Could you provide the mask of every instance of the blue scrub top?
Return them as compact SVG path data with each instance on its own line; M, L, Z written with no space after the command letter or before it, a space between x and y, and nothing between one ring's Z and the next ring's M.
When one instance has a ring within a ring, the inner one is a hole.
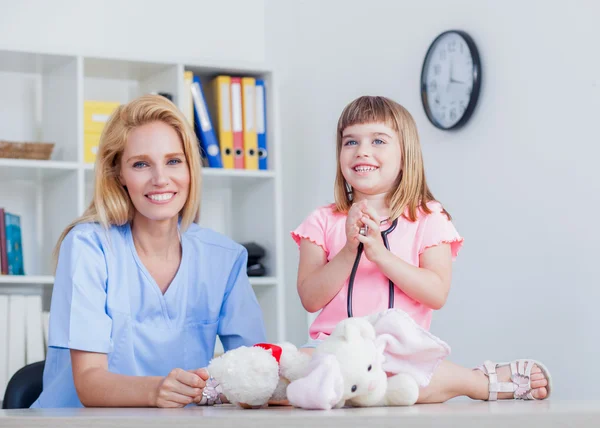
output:
M133 241L130 225L114 226L107 231L94 222L76 226L66 237L61 246L52 297L49 330L49 344L43 378L43 393L31 407L82 407L74 386L69 349L108 354L108 371L119 374L142 376L166 376L173 368L194 369L206 367L214 353L215 341L218 334L226 351L243 345L249 346L266 341L262 313L246 273L247 253L245 248L224 236L194 223L181 235L182 255L180 267L164 295L138 256Z

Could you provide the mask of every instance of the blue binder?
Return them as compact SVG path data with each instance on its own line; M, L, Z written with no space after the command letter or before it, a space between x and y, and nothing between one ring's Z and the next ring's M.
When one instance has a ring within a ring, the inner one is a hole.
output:
M256 79L256 122L259 165L259 170L268 170L267 159L268 159L266 129L267 122L266 117L267 113L266 102L265 82L261 79Z
M209 167L214 168L223 168L218 141L212 125L212 122L200 80L198 76L194 76L191 88L193 103L194 106L195 128L204 156L207 158Z

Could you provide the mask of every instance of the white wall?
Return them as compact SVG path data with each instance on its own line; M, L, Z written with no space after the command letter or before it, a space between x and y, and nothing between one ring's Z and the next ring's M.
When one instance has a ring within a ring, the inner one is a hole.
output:
M265 60L264 21L264 0L168 0L111 0L91 1L69 0L0 0L0 48L43 52L122 57L130 59L151 58L176 62L212 61L222 63L226 61L261 63Z
M361 94L390 96L411 110L419 126L430 187L454 217L456 227L465 238L465 245L455 265L453 288L446 307L435 315L432 331L453 346L453 361L473 367L486 359L506 360L521 357L541 358L553 371L557 398L600 397L596 364L600 356L598 337L600 286L597 273L599 246L600 181L594 172L600 153L597 125L600 108L600 58L597 47L600 28L593 23L600 14L600 4L592 1L551 2L541 1L390 1L374 0L286 1L266 0L266 56L279 73L285 192L284 225L289 232L314 208L333 199L335 121L345 104ZM452 28L464 29L474 37L483 60L483 82L480 103L471 122L459 132L438 132L427 120L420 101L419 80L424 53L437 34ZM289 237L286 248L289 339L300 344L306 337L305 318L295 292L297 249Z

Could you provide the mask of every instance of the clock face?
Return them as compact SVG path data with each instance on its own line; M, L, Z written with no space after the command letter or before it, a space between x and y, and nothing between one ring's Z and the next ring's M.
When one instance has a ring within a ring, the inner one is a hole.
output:
M430 121L437 127L445 130L458 128L466 123L474 110L478 98L481 80L481 67L477 49L473 41L466 33L458 31L448 31L437 37L428 50L423 66L421 78L421 89L423 105Z

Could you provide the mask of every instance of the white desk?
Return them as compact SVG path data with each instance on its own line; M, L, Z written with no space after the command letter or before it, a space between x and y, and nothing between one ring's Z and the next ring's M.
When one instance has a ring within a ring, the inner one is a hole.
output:
M171 428L198 427L279 427L337 428L380 427L388 426L396 428L417 427L484 427L514 428L519 426L532 427L600 427L600 401L548 401L534 402L453 402L442 404L387 408L342 409L327 411L310 411L286 407L273 407L257 410L245 410L229 405L210 407L188 407L181 409L129 409L125 408L97 409L29 409L0 411L0 427L139 427L150 427L167 426Z

